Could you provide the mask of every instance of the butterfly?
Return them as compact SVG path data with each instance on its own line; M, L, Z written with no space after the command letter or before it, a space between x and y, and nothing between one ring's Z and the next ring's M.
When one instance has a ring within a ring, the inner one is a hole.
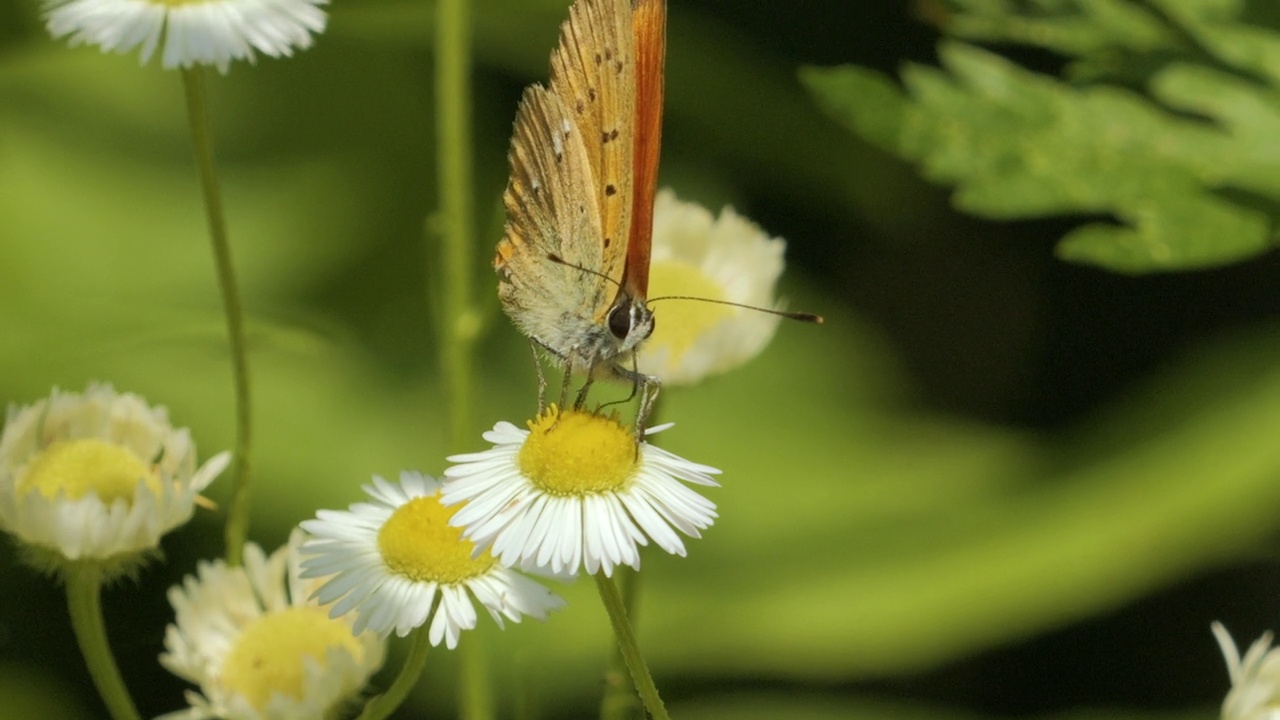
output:
M493 263L499 278L500 304L520 331L566 367L562 401L566 401L573 372L587 376L574 406L581 406L593 378L617 377L633 382L642 394L636 429L640 434L660 384L657 378L634 370L634 351L654 330L654 316L646 304L654 201L661 139L666 12L665 0L578 0L571 8L552 56L550 82L526 87L517 110L509 155L510 177L504 196L506 223Z

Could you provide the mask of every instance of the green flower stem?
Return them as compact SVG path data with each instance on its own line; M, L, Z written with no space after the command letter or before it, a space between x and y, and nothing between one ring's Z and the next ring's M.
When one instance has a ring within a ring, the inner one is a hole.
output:
M460 656L460 679L459 716L463 718L492 720L496 715L488 674L488 657L485 634L481 628L476 628L458 649Z
M410 651L399 673L386 692L369 700L357 720L385 720L402 704L418 681L425 666L428 651L431 647L429 639L429 625L424 625L414 630Z
M627 616L622 596L615 582L601 571L595 574L596 583L622 653L638 693L649 715L655 720L670 720L640 650Z
M140 716L129 693L109 648L100 600L103 578L101 565L93 562L81 562L73 565L65 574L64 579L67 593L68 607L74 633L96 689L106 705L113 720L140 720Z
M459 448L471 431L471 414L473 379L471 358L480 327L479 317L472 305L473 264L477 253L473 233L471 131L471 32L469 0L440 0L437 7L436 58L436 89L438 184L440 195L441 266L442 336L440 340L442 380L447 397L449 420L448 448Z
M473 225L471 111L471 24L469 0L440 0L437 7L436 46L437 182L440 194L439 225L441 243L440 276L441 318L440 361L449 419L447 448L462 449L472 427L472 354L480 329L479 317L473 306L473 264L476 254ZM467 720L493 720L495 713L490 691L486 655L479 637L461 647L460 714Z
M621 644L615 644L611 653L608 667L605 673L605 687L600 706L600 720L632 720L638 716L641 707L637 693L628 671ZM620 566L615 569L614 577L618 585L625 613L634 625L640 582L640 574L628 566Z
M240 565L243 546L248 534L251 427L251 400L242 306L233 266L219 184L215 165L202 68L196 66L182 71L191 134L195 149L207 219L226 319L232 360L236 410L236 436L233 471L233 486L225 531L226 557L229 565Z
M617 644L613 649L604 679L605 688L601 699L600 720L632 720L642 715L637 692L628 672L621 644ZM623 565L616 567L614 577L619 587L624 610L634 632L636 613L641 583L639 573L630 567ZM654 402L649 415L650 426L661 424L660 418L664 407L664 396L660 396ZM641 556L645 554L645 548L640 548Z

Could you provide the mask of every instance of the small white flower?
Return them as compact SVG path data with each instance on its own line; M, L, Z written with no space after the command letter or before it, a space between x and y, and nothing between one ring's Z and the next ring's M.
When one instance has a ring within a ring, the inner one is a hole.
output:
M177 621L168 626L160 662L173 673L200 686L200 692L187 692L190 708L163 716L167 720L198 720L220 718L231 720L286 720L333 717L334 711L353 699L384 660L384 642L371 633L353 634L350 622L331 619L324 609L307 598L314 587L300 577L298 549L305 536L295 529L288 544L266 558L261 548L251 542L245 545L243 567L230 567L222 560L199 563L196 577L190 576L168 593Z
M1277 720L1280 716L1280 650L1271 648L1272 634L1268 631L1252 644L1242 660L1232 638L1222 624L1215 622L1211 626L1226 661L1232 686L1223 702L1221 716L1225 720Z
M657 194L654 210L649 297L688 296L775 309L774 289L784 267L785 242L768 234L727 206L717 218L700 205L679 200L668 188ZM687 385L738 367L760 353L773 336L780 319L777 315L726 305L688 300L662 301L653 333L642 346L637 360L640 372L658 376L665 385Z
M601 568L606 576L619 564L639 568L639 547L651 539L668 553L685 556L685 547L676 530L695 538L716 519L715 505L680 482L717 487L711 476L720 470L686 460L647 443L637 444L633 432L609 417L578 411L560 411L554 405L529 425L531 432L502 421L482 437L495 445L485 452L450 457L442 499L448 506L466 502L451 522L465 528L464 536L496 554L504 565L543 568L557 574L576 574L581 566L593 575ZM666 429L669 425L648 429L649 434Z
M303 545L303 578L329 578L315 593L320 602L333 605L331 615L336 618L354 610L359 614L353 625L357 632L367 629L384 637L393 630L402 637L431 620L428 638L432 644L456 648L461 631L475 628L477 616L469 594L479 601L501 627L504 617L518 623L524 614L542 620L552 610L563 607L564 601L536 582L498 564L488 552L477 553L474 544L461 538L461 532L448 523L455 511L440 504L438 481L418 473L405 471L396 485L376 476L363 488L374 502L352 504L347 512L323 510L301 526L315 537Z
M195 447L188 430L172 428L165 407L150 407L137 394L118 394L108 385L90 385L85 394L53 392L51 397L25 407L10 407L0 444L0 527L56 566L56 559L125 562L157 547L161 536L191 518L196 498L228 464L229 453L219 453L197 469Z
M232 60L254 60L255 51L273 57L290 56L294 49L307 49L312 43L312 34L324 31L327 17L321 7L329 0L42 0L48 30L54 38L70 36L70 45L89 44L99 46L103 51L127 52L141 45L141 62L147 62L164 36L163 66L167 68L213 65L224 73Z

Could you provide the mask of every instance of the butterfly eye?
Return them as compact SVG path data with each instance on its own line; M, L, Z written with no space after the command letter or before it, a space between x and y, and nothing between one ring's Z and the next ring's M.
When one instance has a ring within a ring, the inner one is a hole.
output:
M610 312L608 319L608 326L611 333L614 337L620 340L626 338L632 327L630 307L631 309L631 302L625 302L614 307Z

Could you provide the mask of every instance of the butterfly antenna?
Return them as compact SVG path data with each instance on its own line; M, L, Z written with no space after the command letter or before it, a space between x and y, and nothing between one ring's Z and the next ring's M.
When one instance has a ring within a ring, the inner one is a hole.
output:
M660 300L689 300L730 306L779 316L784 318L812 324L824 324L824 318L820 315L812 313L780 310L721 300L691 296L663 296L656 298L650 298L645 302L650 305ZM588 274L597 276L621 288L621 283L609 276L599 271L570 262L555 253L548 253L547 258L554 263L575 269Z
M728 301L692 296L663 296L661 297L648 299L647 303L651 305L657 301L666 300L686 300L725 305L779 316L784 318L812 324L824 324L824 317L813 313L788 311L762 307Z
M547 259L554 263L578 270L588 274L597 276L621 288L621 283L615 279L599 271L570 262L555 253L548 253Z

